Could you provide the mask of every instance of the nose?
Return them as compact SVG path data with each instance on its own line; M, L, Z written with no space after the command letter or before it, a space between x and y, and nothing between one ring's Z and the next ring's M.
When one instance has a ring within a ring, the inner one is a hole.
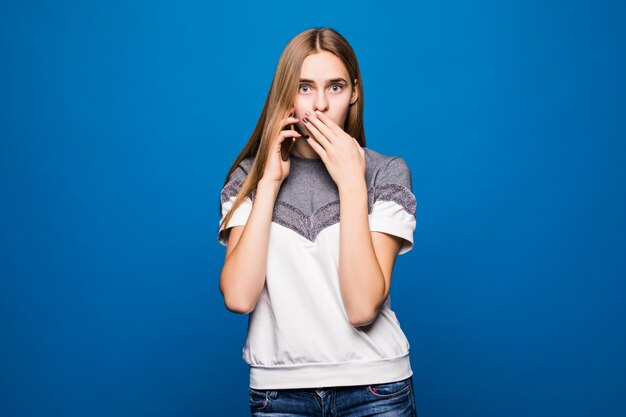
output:
M319 92L316 96L314 103L314 111L317 110L324 112L327 110L328 106L328 102L325 95L325 92Z

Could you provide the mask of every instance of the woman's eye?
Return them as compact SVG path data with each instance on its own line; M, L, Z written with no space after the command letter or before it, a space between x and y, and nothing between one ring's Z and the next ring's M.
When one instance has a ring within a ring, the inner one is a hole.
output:
M332 91L337 92L341 91L343 90L343 86L340 84L333 84L331 87ZM310 86L304 84L299 86L299 91L300 91L305 93L310 91Z

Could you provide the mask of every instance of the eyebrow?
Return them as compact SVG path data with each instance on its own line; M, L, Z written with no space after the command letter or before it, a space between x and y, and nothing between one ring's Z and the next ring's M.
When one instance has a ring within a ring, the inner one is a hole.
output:
M335 78L327 81L327 83L334 83L338 82L346 84L348 84L346 80L345 79L340 77L341 78ZM310 83L314 84L316 83L312 80L308 79L300 79L300 82Z

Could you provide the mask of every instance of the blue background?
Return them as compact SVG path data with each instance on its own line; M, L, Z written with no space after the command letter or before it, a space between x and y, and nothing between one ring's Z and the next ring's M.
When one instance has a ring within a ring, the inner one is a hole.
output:
M241 356L248 317L227 312L217 285L225 250L217 241L219 193L228 168L256 125L281 51L292 36L310 27L329 26L341 32L352 44L360 61L365 91L365 125L369 148L405 158L411 168L418 207L414 249L397 260L391 292L393 307L410 342L418 412L421 417L474 416L624 416L626 412L626 227L626 126L626 5L619 1L438 1L371 4L348 2L272 3L89 1L2 1L0 8L0 170L1 174L0 409L1 416L247 416L248 369Z

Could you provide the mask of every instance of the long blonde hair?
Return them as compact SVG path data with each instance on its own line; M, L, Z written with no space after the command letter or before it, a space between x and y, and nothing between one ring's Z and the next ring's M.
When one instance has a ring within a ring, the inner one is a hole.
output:
M335 30L330 28L313 28L297 34L286 46L279 60L270 89L260 116L251 137L231 166L224 182L224 186L243 158L254 157L253 163L230 210L219 225L227 224L235 211L257 186L262 177L272 142L279 134L282 129L281 122L288 110L294 106L303 62L307 56L323 51L331 52L343 62L348 72L351 86L358 89L358 100L349 107L343 130L357 140L363 148L366 144L362 118L363 112L363 90L359 66L354 51L346 39ZM358 80L355 87L354 79Z

